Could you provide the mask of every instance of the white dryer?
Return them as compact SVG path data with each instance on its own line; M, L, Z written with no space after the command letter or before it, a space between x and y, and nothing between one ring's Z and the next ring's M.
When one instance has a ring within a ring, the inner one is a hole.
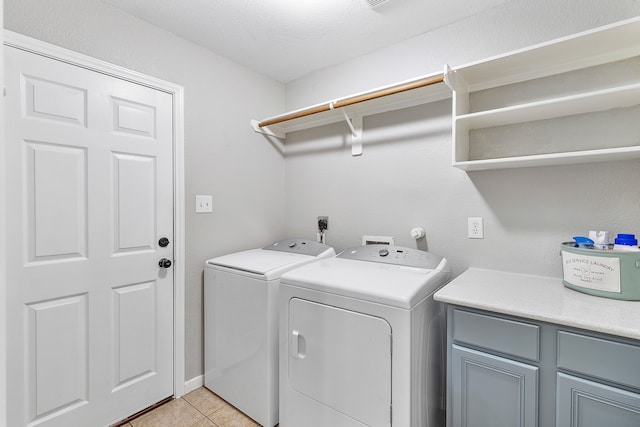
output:
M433 293L449 280L451 273L446 259L423 251L387 245L369 245L346 250L336 257L310 264L282 275L280 290L280 427L360 427L364 426L437 427L444 425L444 394L445 372L443 363L445 350L444 307L433 299Z
M205 386L265 427L271 427L278 423L278 292L280 275L292 269L327 257L336 256L332 247L312 241L297 239L290 239L277 242L264 248L245 251L223 256L206 261L204 272L204 296Z

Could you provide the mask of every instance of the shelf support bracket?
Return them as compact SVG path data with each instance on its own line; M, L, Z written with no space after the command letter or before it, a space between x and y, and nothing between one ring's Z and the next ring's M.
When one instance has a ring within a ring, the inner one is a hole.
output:
M348 122L351 123L351 128L355 131L352 131L352 156L362 156L362 146L363 124L363 116L355 116Z
M448 64L445 64L444 69L444 81L447 86L452 90L456 90L457 86L456 81L456 77L455 73Z
M259 125L260 122L257 120L251 120L251 125L254 131L265 135L278 138L283 140L286 139L286 133L281 131L280 129L265 126L261 127Z
M352 141L351 145L352 151L352 156L358 156L362 155L362 144L363 124L363 120L362 116L355 116L350 118L344 108L340 108L345 120L351 131L352 137ZM330 107L333 111L334 107L334 102L330 103Z
M353 137L354 139L358 137L359 136L359 132L358 131L354 126L354 124L351 118L349 117L344 109L340 109L344 117L346 122L350 129Z

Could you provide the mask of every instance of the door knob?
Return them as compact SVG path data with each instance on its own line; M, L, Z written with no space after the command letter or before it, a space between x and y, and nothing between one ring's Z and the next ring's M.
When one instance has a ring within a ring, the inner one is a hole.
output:
M167 268L171 267L172 263L172 261L166 258L162 258L159 262L159 267L163 268Z

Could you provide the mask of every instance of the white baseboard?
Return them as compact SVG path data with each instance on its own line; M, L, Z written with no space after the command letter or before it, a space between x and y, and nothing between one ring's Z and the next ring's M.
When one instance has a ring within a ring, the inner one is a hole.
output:
M184 393L186 394L199 388L203 386L204 384L204 377L205 376L201 375L185 382L184 389Z

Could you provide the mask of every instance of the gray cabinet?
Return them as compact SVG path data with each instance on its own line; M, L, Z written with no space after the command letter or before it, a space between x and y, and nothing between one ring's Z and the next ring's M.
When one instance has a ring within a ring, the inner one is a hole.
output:
M537 378L538 368L533 366L463 347L452 345L452 379L454 386L453 405L453 425L459 427L485 426L498 427L537 427L537 406L538 384Z
M640 395L637 391L640 387L640 371L637 366L640 359L640 347L635 345L583 334L564 331L557 331L557 369L568 373L558 372L557 377L557 426L562 427L599 427L603 426L620 427L640 427Z
M640 427L640 343L632 340L489 312L454 306L449 306L448 311L447 427Z
M634 393L618 388L609 386L596 382L561 373L558 373L557 382L557 426L562 427L640 427L640 394Z

